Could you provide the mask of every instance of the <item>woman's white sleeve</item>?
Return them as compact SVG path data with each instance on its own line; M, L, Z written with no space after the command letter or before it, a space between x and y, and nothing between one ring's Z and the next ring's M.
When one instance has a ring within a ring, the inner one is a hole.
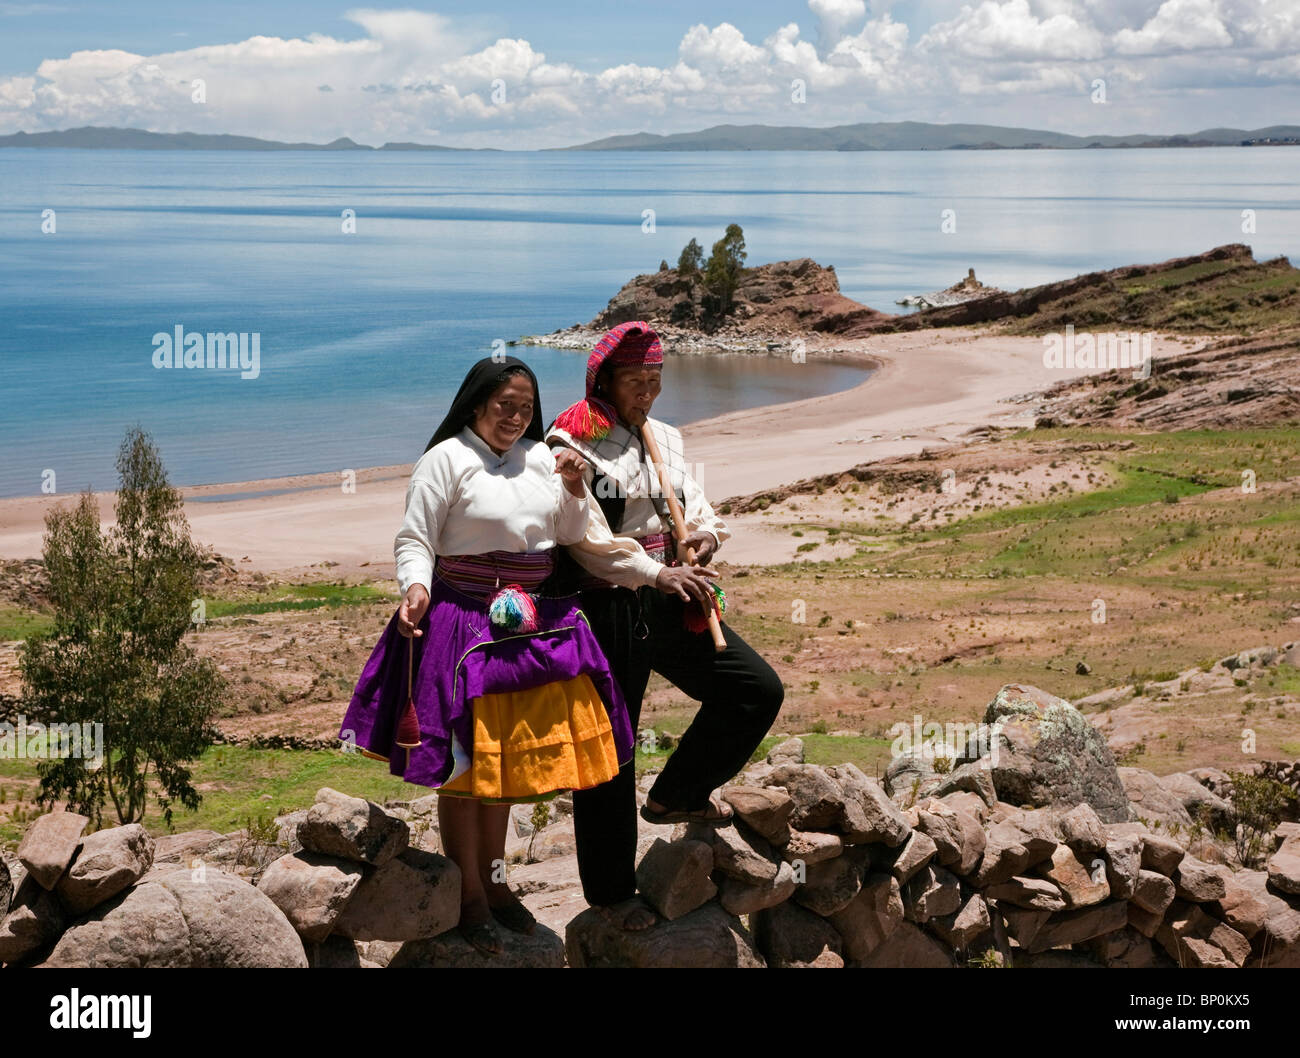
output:
M423 465L417 465L408 486L405 517L394 543L398 585L403 596L412 584L419 583L432 591L432 579L438 536L448 511L455 500L455 486L449 459L440 454Z

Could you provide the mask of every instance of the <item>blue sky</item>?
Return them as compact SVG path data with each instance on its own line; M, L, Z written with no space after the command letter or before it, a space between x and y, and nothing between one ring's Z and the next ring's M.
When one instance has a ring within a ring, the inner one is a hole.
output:
M425 6L365 7L301 2L183 4L138 0L90 4L0 2L0 133L98 125L126 125L162 131L228 132L282 139L416 140L462 146L555 147L617 133L685 131L722 123L825 125L878 120L954 121L1027 126L1070 132L1185 132L1216 125L1250 128L1300 121L1300 0L764 0L638 4L449 0Z

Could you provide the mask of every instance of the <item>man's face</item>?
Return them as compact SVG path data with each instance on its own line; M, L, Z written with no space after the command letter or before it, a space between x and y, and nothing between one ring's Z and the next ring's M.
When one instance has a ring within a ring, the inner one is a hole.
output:
M621 366L613 369L608 389L608 394L621 419L630 426L638 428L644 424L661 389L662 368L658 366Z

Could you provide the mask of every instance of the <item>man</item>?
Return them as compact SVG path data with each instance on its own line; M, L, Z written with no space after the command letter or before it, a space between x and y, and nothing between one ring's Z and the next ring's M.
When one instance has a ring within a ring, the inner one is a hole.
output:
M662 385L663 353L657 334L643 321L613 327L598 343L587 362L586 398L560 414L546 436L550 445L575 448L589 463L585 478L594 500L585 540L567 549L582 570L580 602L623 692L635 732L650 671L656 671L702 704L649 793L641 816L653 822L697 821L710 825L730 825L731 807L713 800L710 793L741 770L775 719L783 699L783 684L768 664L723 622L726 649L718 652L710 635L686 629L685 608L712 604L714 571L706 566L730 533L686 467L680 431L648 416ZM628 763L609 783L573 794L579 868L586 900L629 931L643 930L656 922L654 913L635 900L636 805L634 764ZM649 423L683 510L688 545L696 550L698 566L677 565L667 504L643 446L640 427Z

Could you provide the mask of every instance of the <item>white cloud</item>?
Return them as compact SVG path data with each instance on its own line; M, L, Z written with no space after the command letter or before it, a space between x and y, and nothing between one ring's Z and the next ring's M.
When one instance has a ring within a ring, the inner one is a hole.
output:
M934 25L919 43L920 50L936 54L946 54L987 60L1016 61L1094 59L1104 55L1104 37L1089 23L1064 10L1041 19L1033 13L1027 0L984 0L976 7L964 6L954 19Z
M295 39L265 36L150 55L118 50L84 50L40 62L34 70L0 80L0 131L34 131L90 124L233 133L322 142L345 134L368 144L404 139L467 146L535 147L571 143L634 130L674 131L727 121L822 125L884 119L957 120L1063 128L1059 115L1085 101L1092 78L1105 75L1117 106L1069 111L1091 131L1102 113L1115 115L1121 131L1139 118L1150 131L1182 131L1217 121L1240 105L1239 95L1210 116L1204 103L1220 85L1275 93L1251 120L1258 125L1289 121L1300 51L1300 1L1263 0L919 0L906 20L891 15L891 0L808 0L812 38L793 20L752 41L732 23L690 25L681 33L675 61L663 67L631 63L612 33L604 68L578 68L562 54L546 55L523 37L485 37L457 19L431 12L356 8L345 16L359 28L353 40L312 33ZM807 83L807 102L796 105L789 88L795 77ZM191 83L196 77L206 83L207 103L193 103ZM497 80L505 84L504 98L492 91Z
M1139 55L1156 55L1212 48L1228 47L1233 43L1231 35L1223 24L1215 0L1165 0L1152 18L1139 30L1121 29L1115 36L1116 49L1122 54Z

